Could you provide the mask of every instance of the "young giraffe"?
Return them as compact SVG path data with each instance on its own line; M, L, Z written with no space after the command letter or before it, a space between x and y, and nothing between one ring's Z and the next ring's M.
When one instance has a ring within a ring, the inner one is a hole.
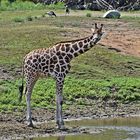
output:
M100 28L98 28L96 22L94 31L92 28L92 35L89 36L82 39L75 40L57 43L57 44L50 48L45 48L31 51L30 53L25 56L24 60L23 73L22 82L22 86L19 87L20 95L20 100L22 99L23 87L23 79L25 75L26 83L26 87L25 91L27 107L27 118L28 126L33 126L31 115L31 110L30 103L32 91L34 86L36 82L40 76L52 76L56 81L56 101L57 105L56 116L56 122L58 126L59 130L64 128L64 122L62 118L62 108L63 100L62 93L64 81L64 79L66 75L70 69L70 61L75 57L87 51L95 45L101 38L103 33L102 30L103 24L101 24Z

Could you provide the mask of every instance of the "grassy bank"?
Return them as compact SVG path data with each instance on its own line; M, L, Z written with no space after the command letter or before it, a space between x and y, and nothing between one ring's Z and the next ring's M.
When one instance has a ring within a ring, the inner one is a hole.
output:
M64 108L66 107L67 108L70 104L87 105L87 103L85 104L84 100L93 99L98 99L100 98L104 100L108 99L119 100L122 102L126 102L137 101L140 99L140 94L139 96L140 90L140 85L139 87L140 79L138 78L132 78L124 77L118 78L102 79L98 80L88 79L78 79L71 76L68 76L65 81L64 92ZM0 93L1 91L0 98L0 111L16 111L16 110L20 111L24 110L26 106L25 103L25 99L24 97L22 103L18 104L18 88L19 80L15 80L17 81L1 81L0 84ZM33 107L37 107L46 108L44 107L51 108L55 108L55 81L51 79L47 79L42 80L39 80L36 85L33 92L32 99L32 105Z
M26 107L25 102L25 98L20 105L17 100L18 94L18 86L21 81L20 76L16 74L15 68L21 68L22 60L26 53L36 48L49 47L59 41L64 40L68 40L88 36L93 23L98 22L104 23L107 31L116 29L115 24L122 22L128 22L128 27L131 28L133 27L139 30L139 20L133 20L133 13L128 16L125 12L123 18L118 20L108 20L100 18L101 12L94 12L90 18L85 15L90 11L72 11L72 16L64 16L64 10L55 10L59 17L55 18L51 18L45 15L46 10L34 10L32 11L29 10L25 11L14 11L12 12L8 11L0 12L0 54L0 67L11 71L17 76L14 76L13 80L0 80L0 111L5 111L22 110ZM64 107L68 107L66 105L75 103L81 105L85 105L84 102L85 99L95 99L100 98L104 99L110 98L118 100L122 102L126 102L137 101L140 99L140 77L140 58L132 56L127 55L123 55L115 51L107 49L109 46L96 45L97 46L84 54L73 60L71 64L72 68L68 76L65 81L64 92L65 103ZM33 93L32 100L32 107L47 107L54 108L55 102L55 82L50 77L48 80L44 79L38 81Z

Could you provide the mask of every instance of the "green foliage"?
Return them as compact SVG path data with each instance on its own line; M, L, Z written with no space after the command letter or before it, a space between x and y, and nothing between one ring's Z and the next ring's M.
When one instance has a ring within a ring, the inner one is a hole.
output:
M43 9L46 7L44 5L40 4L35 4L31 2L15 2L12 4L12 8L15 10L28 10L39 9Z
M64 3L62 2L58 2L57 4L54 4L46 5L47 10L48 9L56 9L54 10L59 9L65 9Z
M17 0L8 0L9 3L12 3L16 1Z
M15 20L13 21L18 22L24 22L24 19L20 17L17 17L13 19Z
M82 105L84 105L84 100L87 99L92 99L103 98L101 99L107 98L118 99L124 102L125 101L133 101L140 100L140 87L139 82L140 84L140 79L138 78L126 78L128 77L113 78L106 80L98 80L86 79L88 80L82 79L75 79L74 77L68 76L65 81L64 87L64 91L63 96L64 94L64 100L68 102L73 102ZM26 107L25 98L23 98L23 100L21 104L18 103L18 86L19 80L15 81L4 81L0 82L0 110L5 110L3 111L11 110L11 111L16 109L21 110L25 108ZM50 79L39 80L36 85L33 92L32 97L32 106L35 107L49 107L47 106L54 107L55 105L55 97L56 99L55 90L55 81L49 78Z
M23 104L20 105L19 106L18 100L17 96L18 97L17 87L18 85L13 81L0 81L0 111L7 111L11 110L11 111L15 109L18 109L19 108L20 110L23 106ZM22 105L22 106L21 108L21 105Z
M46 7L42 4L34 4L33 2L25 1L26 2L18 1L12 2L11 4L6 1L2 1L1 3L0 10L4 11L8 10L12 11L10 10L28 10L39 9L43 9Z
M25 2L21 1L17 1L9 3L8 1L2 1L1 3L0 10L2 11L11 10L9 11L18 10L33 10L48 9L64 9L64 3L60 2L59 2L56 4L44 5L40 3L38 3L36 4L30 1L23 1Z

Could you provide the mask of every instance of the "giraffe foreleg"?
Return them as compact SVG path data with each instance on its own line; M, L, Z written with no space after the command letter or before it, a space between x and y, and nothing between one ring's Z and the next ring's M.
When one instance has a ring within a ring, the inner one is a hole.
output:
M57 124L59 129L63 129L64 127L64 122L62 116L62 111L63 99L62 95L58 95L57 93L57 108L56 112L57 110L56 115Z
M62 96L63 88L64 79L60 78L59 79L58 81L57 79L56 86L56 97L57 95L56 100L57 107L56 112L56 122L58 126L59 129L64 129L64 122L62 116L62 112L63 98Z

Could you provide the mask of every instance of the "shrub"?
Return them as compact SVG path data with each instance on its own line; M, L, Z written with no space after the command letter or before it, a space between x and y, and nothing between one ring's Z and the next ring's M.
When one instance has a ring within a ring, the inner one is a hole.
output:
M91 13L87 13L86 16L87 17L91 17Z
M49 9L65 9L64 3L63 2L59 2L56 4L52 4L45 6Z
M33 17L29 16L27 18L28 21L32 21L33 19Z
M34 4L33 2L25 1L26 2L18 1L12 2L11 4L5 1L2 1L1 4L0 9L1 11L12 10L27 10L40 9L44 9L46 6L42 4L38 3L40 4Z
M60 2L59 2L56 4L44 5L40 3L35 4L35 3L28 1L17 1L10 3L7 1L2 1L0 6L0 10L2 11L11 10L32 10L36 9L36 10L48 8L49 9L62 9L66 8L64 7L64 3Z
M13 21L18 22L24 22L24 19L20 17L17 17L13 19L15 20Z

